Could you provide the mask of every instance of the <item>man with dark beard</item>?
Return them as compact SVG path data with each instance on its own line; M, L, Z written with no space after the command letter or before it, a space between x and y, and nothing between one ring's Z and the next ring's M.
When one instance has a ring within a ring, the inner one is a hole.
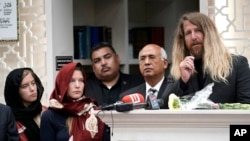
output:
M247 59L243 56L230 53L227 47L225 47L215 26L215 25L209 17L201 13L195 12L184 14L180 19L176 30L173 47L172 62L171 74L178 84L175 92L178 96L191 95L197 91L201 90L210 83L214 82L213 90L211 95L210 95L209 99L216 103L250 103L250 72L249 65Z
M103 106L107 105L112 104L118 101L119 99L120 94L126 90L137 85L138 85L143 82L143 78L142 77L134 76L122 73L120 70L120 60L118 55L115 50L110 43L105 42L101 42L94 46L91 51L91 56L92 68L94 73L91 76L91 74L87 77L86 84L86 91L85 95L90 97L96 100L99 105L99 106Z

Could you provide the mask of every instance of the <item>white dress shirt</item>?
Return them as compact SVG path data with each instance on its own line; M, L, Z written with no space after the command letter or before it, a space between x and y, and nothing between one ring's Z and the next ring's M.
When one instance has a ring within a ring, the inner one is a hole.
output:
M154 94L157 98L158 94L158 93L162 84L165 77L165 75L154 87L150 86L146 81L146 93L145 100L146 102L148 95L151 93L149 91L151 88L156 90L156 92Z

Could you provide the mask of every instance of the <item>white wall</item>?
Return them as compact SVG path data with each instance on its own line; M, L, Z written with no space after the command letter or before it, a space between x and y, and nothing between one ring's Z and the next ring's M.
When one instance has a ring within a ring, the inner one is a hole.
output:
M56 62L55 57L58 56L73 56L73 15L72 4L72 0L46 0L45 3L46 15L47 47L47 68L48 88L47 88L49 92L53 92L52 91L54 87L54 84L57 71L56 70Z

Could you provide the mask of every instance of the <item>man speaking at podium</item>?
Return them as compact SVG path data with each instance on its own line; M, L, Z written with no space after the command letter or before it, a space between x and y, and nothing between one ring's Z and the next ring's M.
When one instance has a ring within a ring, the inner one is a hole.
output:
M167 55L163 47L158 46L160 45L154 44L147 44L140 50L138 58L139 60L139 65L140 71L143 77L144 77L145 83L143 83L124 92L120 95L120 100L122 100L124 96L129 95L135 93L141 93L144 97L146 102L148 95L154 95L159 99L160 99L164 91L170 93L172 87L170 83L168 85L168 80L166 76L165 75L165 70L167 69L168 65ZM163 109L167 109L168 107L166 103L166 102L159 108Z

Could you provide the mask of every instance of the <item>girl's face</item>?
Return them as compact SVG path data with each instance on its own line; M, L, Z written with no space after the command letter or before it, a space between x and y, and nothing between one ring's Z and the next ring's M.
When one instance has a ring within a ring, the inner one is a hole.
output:
M35 81L34 78L31 73L28 73L23 79L19 88L20 97L22 98L23 103L25 107L27 107L33 102L37 100L37 86Z
M69 84L69 86L67 92L68 97L72 98L73 99L77 99L81 97L82 97L84 88L85 86L84 82L84 78L81 71L79 70L75 70L73 73L71 80Z

